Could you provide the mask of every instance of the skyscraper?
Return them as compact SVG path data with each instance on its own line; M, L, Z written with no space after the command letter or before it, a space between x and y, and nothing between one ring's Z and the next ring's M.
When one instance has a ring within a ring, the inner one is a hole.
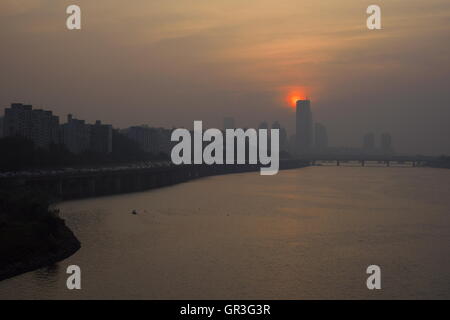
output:
M315 147L317 151L325 151L328 147L328 136L326 127L322 124L320 123L316 123L315 126Z
M307 153L311 150L313 141L313 127L312 113L310 105L310 100L298 100L296 104L296 138L297 152L302 153Z

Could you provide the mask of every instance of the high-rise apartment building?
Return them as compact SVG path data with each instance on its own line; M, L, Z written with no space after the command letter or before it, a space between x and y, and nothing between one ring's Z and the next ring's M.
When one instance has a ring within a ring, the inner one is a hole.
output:
M70 113L67 118L67 123L61 124L62 132L62 141L69 151L75 154L78 154L89 150L93 152L106 154L112 152L112 125L103 124L98 120L93 124L88 124L83 120L75 119Z
M171 149L174 144L171 140L171 134L172 130L168 129L160 128L155 128L143 125L145 126L133 126L128 128L124 130L126 136L133 140L137 142L139 146L143 151L157 155L161 153L168 155L171 153Z
M90 125L90 150L96 153L103 153L103 154L112 152L112 125L102 124L100 120L97 120L94 125Z
M70 113L67 117L67 123L61 124L62 130L62 139L63 143L71 153L78 154L85 151L89 149L90 145L90 128L88 124L86 124L84 120L75 119Z
M21 136L29 139L33 141L36 147L47 148L52 144L56 144L60 142L59 137L59 118L53 115L51 111L49 111L38 109L33 109L31 105L25 105L18 103L13 103L10 108L6 108L3 123L3 130L4 136Z

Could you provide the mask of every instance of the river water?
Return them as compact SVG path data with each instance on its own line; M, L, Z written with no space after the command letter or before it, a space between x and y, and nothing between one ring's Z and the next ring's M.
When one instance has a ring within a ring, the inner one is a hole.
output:
M260 176L258 172L205 178L174 186L146 192L59 203L63 217L82 243L82 249L70 258L56 265L0 282L0 299L293 299L405 299L425 298L450 299L450 170L425 168L390 167L324 166L284 171L275 176ZM82 290L69 291L66 287L66 267L73 264L80 266L82 273ZM366 267L374 264L381 267L382 290L371 291L366 288ZM135 209L138 215L130 214Z

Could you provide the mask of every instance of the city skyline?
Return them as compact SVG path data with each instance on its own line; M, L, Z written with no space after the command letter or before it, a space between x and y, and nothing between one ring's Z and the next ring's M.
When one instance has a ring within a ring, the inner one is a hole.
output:
M88 150L103 154L111 154L113 147L113 129L136 142L142 151L152 154L164 154L169 155L172 146L171 133L175 128L153 127L147 124L133 125L126 128L116 128L99 120L95 120L94 124L88 124L85 120L77 119L72 114L68 114L65 123L60 123L58 116L54 115L53 111L34 108L30 105L19 103L11 103L10 108L5 108L4 115L0 117L0 138L5 137L22 136L32 141L36 147L48 149L50 145L64 145L72 154L79 154ZM336 146L329 143L329 137L327 127L323 124L314 120L310 100L296 100L296 131L291 135L281 123L277 120L264 121L259 124L258 129L279 129L279 151L289 153L292 157L310 154L355 154L360 153L369 155L380 154L394 154L394 150L391 133L381 132L379 146L376 142L374 132L367 133L363 137L361 146L356 147L344 146ZM252 127L236 125L235 117L228 116L223 118L223 130L240 128L246 130Z
M447 42L450 11L449 1L439 0L383 3L383 29L373 31L367 30L365 9L369 3L348 1L320 3L307 0L301 2L289 0L282 4L269 0L259 1L257 11L251 4L233 0L229 1L182 3L171 1L134 1L132 6L118 0L111 0L102 9L87 0L78 1L84 12L83 30L68 32L64 24L65 4L47 0L4 0L0 5L0 18L9 27L0 29L2 40L0 87L0 105L5 106L16 100L45 106L61 117L71 112L91 123L100 118L116 127L128 127L144 120L156 127L185 127L197 119L212 127L222 127L222 120L217 114L234 116L247 126L255 127L266 119L277 119L291 132L295 131L294 111L288 99L294 97L312 99L314 106L314 114L334 134L330 142L335 145L361 146L361 136L370 130L378 134L389 132L394 136L400 152L431 154L450 153L450 94L447 88L450 48Z

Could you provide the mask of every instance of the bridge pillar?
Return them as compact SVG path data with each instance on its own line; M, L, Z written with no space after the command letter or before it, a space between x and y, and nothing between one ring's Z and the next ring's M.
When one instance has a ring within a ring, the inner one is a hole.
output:
M365 165L365 160L362 160L361 163L362 167L366 166Z
M412 163L413 168L414 167L416 167L416 162L414 160Z
M341 161L337 160L337 166L340 166L340 162Z
M386 161L386 166L389 167L390 167L390 161L388 161L390 160Z

